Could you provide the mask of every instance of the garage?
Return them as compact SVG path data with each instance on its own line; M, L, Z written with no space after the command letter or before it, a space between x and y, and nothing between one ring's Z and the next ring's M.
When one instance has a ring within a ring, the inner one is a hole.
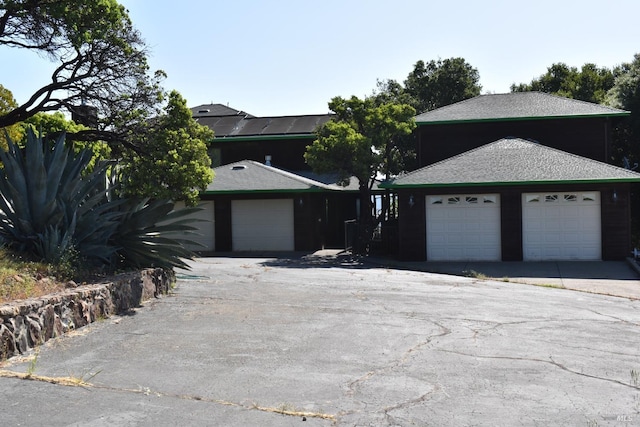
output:
M426 195L426 221L427 261L501 261L501 248L500 199L498 194L471 194L469 195Z
M525 193L522 197L523 260L528 261L555 260L600 260L602 256L600 193L596 191L586 192Z
M196 234L191 234L185 237L197 243L199 245L186 245L187 248L198 252L211 252L215 251L215 218L214 201L208 200L210 201L200 201L199 206L202 210L196 212L186 217L198 220L191 225L197 229ZM184 202L177 202L175 208L177 209L184 208L185 206Z
M251 200L232 200L231 204L232 218L232 251L294 251L294 208L292 199L253 199Z

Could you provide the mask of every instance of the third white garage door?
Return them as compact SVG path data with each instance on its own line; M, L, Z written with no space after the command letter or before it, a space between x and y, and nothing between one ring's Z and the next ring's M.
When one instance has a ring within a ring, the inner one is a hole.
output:
M432 261L455 261L470 260L501 261L500 204L500 197L496 194L474 194L466 195L426 196L427 260Z
M552 260L601 260L601 247L600 192L564 192L562 193L533 193L523 194L523 257L525 261Z
M259 200L232 200L232 243L234 251L294 251L294 211L292 199L261 199Z

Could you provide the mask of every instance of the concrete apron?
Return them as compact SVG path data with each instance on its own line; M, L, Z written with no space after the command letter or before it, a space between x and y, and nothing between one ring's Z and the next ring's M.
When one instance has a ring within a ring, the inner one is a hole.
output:
M411 270L471 277L508 282L520 283L566 289L633 299L640 299L640 268L634 260L630 259L626 261L585 261L531 262L403 262L387 260L372 259L373 262L379 262L386 266Z

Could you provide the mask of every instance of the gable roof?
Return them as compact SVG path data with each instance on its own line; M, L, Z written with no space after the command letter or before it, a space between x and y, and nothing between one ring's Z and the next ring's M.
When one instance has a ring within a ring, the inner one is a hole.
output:
M245 160L214 168L215 177L213 181L207 188L204 194L235 193L278 193L289 192L293 193L325 191L342 191L342 188L303 177L293 173L289 172L251 160Z
M534 120L556 118L626 116L630 114L628 111L540 92L518 92L514 93L482 95L439 108L416 116L415 120L418 125L449 123L514 120Z
M253 116L245 112L231 108L222 104L204 104L191 108L193 118L204 117L217 117L232 116L253 117Z
M632 182L640 182L640 174L632 171L562 151L519 138L505 138L401 176L392 182L383 186L393 188L442 187L471 186L575 183Z

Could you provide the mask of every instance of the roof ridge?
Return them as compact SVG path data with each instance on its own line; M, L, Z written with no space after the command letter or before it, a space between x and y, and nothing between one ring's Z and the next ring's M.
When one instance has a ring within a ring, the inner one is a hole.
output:
M340 190L339 188L308 178L298 175L292 172L287 171L274 166L270 166L254 160L246 160L240 161L221 166L228 166L233 167L233 165L242 165L242 163L249 163L259 167L266 170L276 173L283 176L297 181L304 184L320 188L331 190Z
M624 110L609 106L604 104L593 102L562 96L555 93L551 93L539 91L527 91L525 92L511 92L514 93L535 93L553 97L560 99L567 100L578 103L582 103L588 105L595 105L612 110L618 112L627 112Z

